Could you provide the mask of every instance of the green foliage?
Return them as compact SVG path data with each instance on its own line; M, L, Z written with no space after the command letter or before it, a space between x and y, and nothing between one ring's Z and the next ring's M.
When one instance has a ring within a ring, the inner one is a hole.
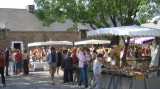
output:
M152 6L154 5L150 5L151 0L35 0L36 5L37 3L38 9L36 12L36 16L43 22L43 25L48 26L53 23L57 21L61 23L65 23L65 19L70 19L75 23L89 24L93 29L99 28L110 27L112 23L113 25L113 26L117 27L119 23L122 26L137 24L140 25L140 23L144 23L148 21L154 14L153 13L153 9L157 8ZM158 2L158 1L159 0L155 1Z
M70 27L68 30L67 28L67 32L73 32L78 31L77 25L73 25L73 27Z
M147 22L149 21L147 20L153 20L151 19L157 16L159 16L160 10L160 2L157 0L152 0L156 3L150 3L146 5L142 5L139 11L138 15L138 19L141 24L143 24Z
M100 28L109 27L112 25L115 27L117 27L119 23L121 27L122 26L125 26L137 24L139 25L146 22L152 18L153 17L157 15L156 13L160 14L159 13L159 8L157 7L160 7L159 0L39 0L35 0L36 5L37 3L38 9L36 12L36 16L42 21L43 21L43 25L48 26L53 23L57 21L60 22L65 22L65 19L70 19L75 23L77 23L88 24L94 29ZM119 43L119 37L115 37L117 36L110 38L112 39L112 43L116 42ZM78 24L75 24L73 27L68 29L68 31L76 30L77 29L76 25ZM127 50L127 44L125 47L125 51L123 57L124 61L125 59ZM159 3L156 5L151 4L151 1L154 2ZM130 37L127 37L127 43L129 43ZM125 65L125 61L123 62Z

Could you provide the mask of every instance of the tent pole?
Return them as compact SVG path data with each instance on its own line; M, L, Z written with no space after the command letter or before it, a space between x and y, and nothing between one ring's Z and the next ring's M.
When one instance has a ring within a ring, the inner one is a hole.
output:
M73 49L75 45L74 43L76 42L73 42Z
M134 51L135 49L135 37L134 39Z

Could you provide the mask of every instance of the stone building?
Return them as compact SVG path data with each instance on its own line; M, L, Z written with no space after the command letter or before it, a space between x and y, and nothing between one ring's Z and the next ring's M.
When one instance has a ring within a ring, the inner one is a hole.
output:
M56 41L62 40L60 41L73 41L71 42L78 41L84 39L85 39L86 31L89 30L93 30L88 26L84 26L81 24L78 25L78 27L79 31L71 32L66 32L68 31L66 30L74 25L72 21L68 20L67 19L65 24L62 24L57 22L53 24L49 27L43 27L41 22L38 20L34 14L34 9L29 7L26 7L29 9L10 9L0 8L0 49L13 46L12 47L20 49L27 48L28 43L37 42L53 40Z

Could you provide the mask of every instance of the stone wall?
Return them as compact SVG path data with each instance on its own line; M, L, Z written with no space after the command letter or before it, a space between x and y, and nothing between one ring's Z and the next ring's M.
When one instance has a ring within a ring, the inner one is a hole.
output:
M46 35L47 38L45 39L49 40L52 39L50 40L59 41L70 41L74 42L75 41L79 41L80 40L79 37L79 33L77 32L78 33L68 32L48 32L46 33L47 37Z
M28 43L37 42L45 41L49 41L50 39L56 41L79 41L78 34L79 33L64 32L45 32L47 33L43 32L10 32L6 31L6 35L5 39L1 40L0 41L0 49L7 48L5 47L9 47L11 46L11 42L14 41L22 41L25 49L26 48L27 48Z

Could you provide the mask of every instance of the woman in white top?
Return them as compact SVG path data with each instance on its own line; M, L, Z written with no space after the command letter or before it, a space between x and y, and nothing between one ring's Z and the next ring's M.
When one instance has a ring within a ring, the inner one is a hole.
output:
M9 69L8 67L9 71L9 75L13 75L14 73L14 62L15 60L13 51L10 51L10 52L9 56L10 54L9 59Z

